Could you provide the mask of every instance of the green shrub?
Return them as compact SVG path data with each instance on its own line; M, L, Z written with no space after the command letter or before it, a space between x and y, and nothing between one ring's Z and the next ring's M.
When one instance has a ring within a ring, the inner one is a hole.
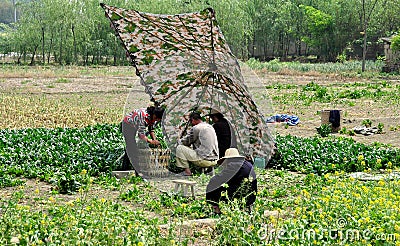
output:
M330 133L332 133L332 129L331 124L322 124L321 126L317 128L318 133L321 137L325 137L329 136Z
M392 40L391 47L392 50L395 51L400 51L400 34L395 36L394 36Z
M365 119L362 121L362 125L364 125L366 127L371 127L372 125L372 121L369 119Z

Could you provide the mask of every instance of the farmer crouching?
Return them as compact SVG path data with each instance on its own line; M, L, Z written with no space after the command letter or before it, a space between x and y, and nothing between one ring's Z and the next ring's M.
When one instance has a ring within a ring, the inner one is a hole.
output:
M246 202L245 206L249 211L251 206L255 201L257 190L257 184L256 175L254 171L252 163L243 156L241 156L236 148L230 148L225 151L225 156L218 160L218 163L222 163L221 166L222 169L220 173L212 177L209 182L206 189L206 201L213 205L214 213L219 214L221 213L219 206L219 202L237 199L240 201L244 198ZM222 195L223 191L227 193L227 197Z
M176 163L177 167L184 168L182 175L189 176L192 174L188 163L192 163L197 166L202 167L209 167L213 166L217 164L218 154L218 146L217 137L214 129L211 125L207 123L202 121L201 114L194 112L189 116L189 120L193 127L191 128L189 132L186 136L179 140L178 144L176 151ZM189 146L193 145L193 149Z

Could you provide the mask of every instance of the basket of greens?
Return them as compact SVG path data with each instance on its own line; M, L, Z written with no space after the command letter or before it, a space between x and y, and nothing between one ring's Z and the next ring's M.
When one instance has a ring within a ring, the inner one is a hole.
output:
M141 172L145 175L155 177L166 177L169 173L169 166L171 158L171 151L168 147L165 137L163 133L160 125L157 125L154 130L156 138L160 143L160 145L153 145L149 144L147 148L139 149L139 163Z

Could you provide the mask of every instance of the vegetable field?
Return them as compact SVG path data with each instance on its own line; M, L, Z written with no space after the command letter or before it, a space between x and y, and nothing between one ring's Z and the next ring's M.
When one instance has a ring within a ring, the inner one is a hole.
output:
M147 182L135 177L117 179L110 174L120 165L116 161L124 150L124 141L119 129L119 122L126 111L147 105L148 99L130 67L23 67L5 66L0 68L0 214L0 245L400 245L400 109L400 77L395 75L383 75L371 68L369 73L360 74L352 70L324 71L297 69L288 64L261 64L253 61L247 64L257 73L259 81L248 85L256 101L269 96L274 107L274 113L298 115L301 123L292 127L279 122L271 126L276 135L278 153L264 170L256 169L259 187L256 202L251 213L240 210L241 200L222 204L222 216L215 216L205 200L204 188L211 176L203 174L194 175L198 195L193 199L173 194L171 180L151 180ZM320 109L340 109L342 113L341 130L322 138L315 129L321 125ZM382 131L370 136L358 135L352 129L368 122ZM373 180L361 180L349 174L360 172L381 178ZM128 93L133 93L135 100L126 102Z

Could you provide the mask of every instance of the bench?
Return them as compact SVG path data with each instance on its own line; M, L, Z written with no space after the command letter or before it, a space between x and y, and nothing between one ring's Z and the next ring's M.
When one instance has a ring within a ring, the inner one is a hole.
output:
M184 180L180 180L180 179L178 180L172 180L173 183L175 183L175 193L177 193L181 190L182 190L183 196L186 197L188 196L188 189L190 186L191 192L192 197L195 197L195 193L194 186L196 183L195 181Z

